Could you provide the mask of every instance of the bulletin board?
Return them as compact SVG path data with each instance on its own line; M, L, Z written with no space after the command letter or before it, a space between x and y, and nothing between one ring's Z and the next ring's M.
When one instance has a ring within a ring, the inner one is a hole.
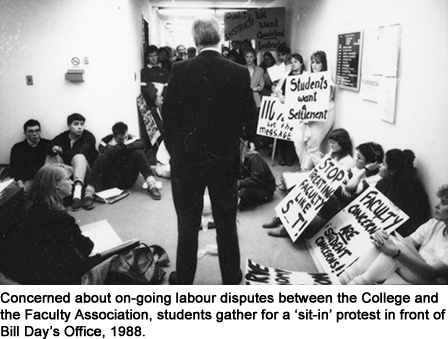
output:
M361 67L362 48L363 40L363 31L356 31L348 33L338 34L337 64L336 65L336 85L341 88L356 91L360 91Z

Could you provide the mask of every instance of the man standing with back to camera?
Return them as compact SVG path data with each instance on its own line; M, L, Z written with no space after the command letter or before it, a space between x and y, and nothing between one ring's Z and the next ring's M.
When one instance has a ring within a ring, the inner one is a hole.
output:
M169 280L170 284L193 284L197 264L198 234L200 226L205 188L208 187L216 229L219 260L223 284L240 284L242 277L240 266L240 256L236 222L238 192L237 185L239 174L239 140L242 130L242 123L247 121L247 115L254 110L254 105L249 73L246 68L222 57L218 48L221 39L218 21L211 16L194 20L192 30L193 37L199 53L197 57L181 62L173 64L163 109L164 131L164 139L171 158L172 193L178 220L178 237L176 271L171 273Z

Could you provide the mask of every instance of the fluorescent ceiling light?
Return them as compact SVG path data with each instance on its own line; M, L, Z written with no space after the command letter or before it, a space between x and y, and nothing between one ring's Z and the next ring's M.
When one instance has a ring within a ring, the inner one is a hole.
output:
M210 9L202 9L182 8L172 8L174 9L162 8L164 9L159 9L158 12L160 15L175 16L196 16L201 15L214 14L216 10Z

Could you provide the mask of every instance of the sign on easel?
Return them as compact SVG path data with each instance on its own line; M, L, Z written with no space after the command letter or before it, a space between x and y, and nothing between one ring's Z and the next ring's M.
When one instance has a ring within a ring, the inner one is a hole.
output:
M285 82L285 113L288 121L326 121L328 115L331 87L333 83L331 79L330 72L311 73L305 73L301 75L296 75L288 76Z
M322 271L328 273L334 273L339 276L341 273L361 256L369 251L376 250L371 241L370 236L378 230L383 230L389 233L393 231L403 224L409 217L373 186L371 186L328 222L314 237L310 238L308 243L310 251L318 267L322 267Z
M155 120L150 111L142 94L140 94L137 98L137 108L143 119L148 136L152 146L153 145L157 142L157 141L161 134L158 128Z
M283 107L278 98L274 97L263 97L261 103L260 107L260 111L257 130L257 134L259 135L286 140L291 140L293 131L293 127L291 123L284 120Z
M291 191L275 208L277 215L281 220L290 237L293 242L299 237L324 205L333 194L339 186L340 187L347 176L347 172L336 163L331 157L327 155L319 162L305 179L294 187Z
M340 280L335 274L299 272L284 270L263 266L247 258L246 272L245 279L246 285L340 285Z

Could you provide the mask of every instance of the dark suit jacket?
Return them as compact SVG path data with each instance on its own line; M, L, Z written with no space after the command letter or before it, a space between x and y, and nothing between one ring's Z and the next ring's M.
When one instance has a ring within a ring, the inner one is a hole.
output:
M237 179L239 172L239 139L241 135L243 122L247 122L250 114L254 109L254 104L249 72L246 68L222 57L220 53L209 50L201 53L194 58L174 63L171 72L167 92L162 111L164 123L164 138L167 149L171 156L171 174L173 178L191 177L197 175L215 175L221 178Z

